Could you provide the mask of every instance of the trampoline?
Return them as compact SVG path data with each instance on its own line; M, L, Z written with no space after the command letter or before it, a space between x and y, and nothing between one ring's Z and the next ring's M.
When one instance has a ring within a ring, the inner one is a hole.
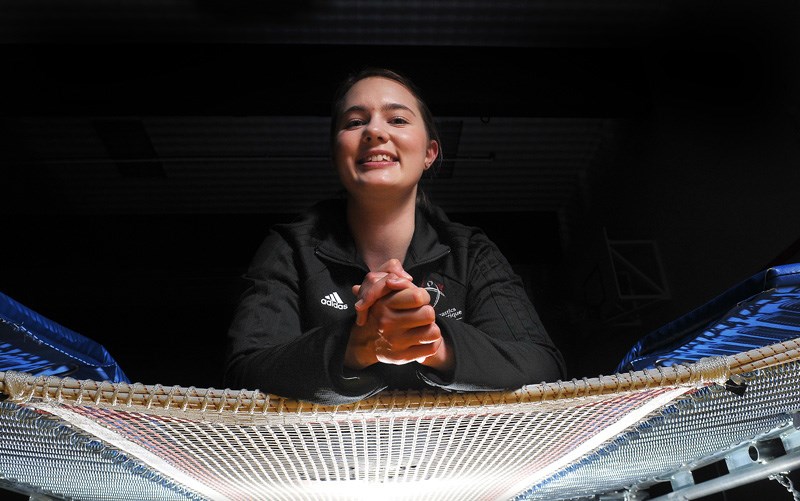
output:
M446 393L433 391L388 392L348 405L322 406L247 389L237 390L131 383L103 349L3 296L0 324L4 353L14 353L0 369L0 486L36 498L95 500L308 500L409 499L442 500L693 499L770 476L793 488L785 475L800 463L800 264L773 267L742 282L701 307L643 337L621 361L614 374L568 381L544 382L509 392ZM728 473L711 480L699 482L692 473L708 464L724 462ZM20 360L33 361L28 370Z

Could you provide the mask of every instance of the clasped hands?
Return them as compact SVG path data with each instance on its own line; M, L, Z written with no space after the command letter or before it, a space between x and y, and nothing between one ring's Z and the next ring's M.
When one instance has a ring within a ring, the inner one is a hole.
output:
M378 362L399 365L415 361L440 370L449 369L452 365L452 356L437 324L435 310L430 304L430 294L424 289L413 284L412 277L403 269L399 260L391 259L377 270L368 273L361 284L353 286L352 291L358 298L355 304L356 320L352 328L345 355L345 366L356 369L361 369Z

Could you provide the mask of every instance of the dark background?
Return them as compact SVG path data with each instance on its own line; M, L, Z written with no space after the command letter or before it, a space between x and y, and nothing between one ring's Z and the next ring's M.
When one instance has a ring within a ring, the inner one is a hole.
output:
M271 223L287 220L310 203L337 191L336 180L327 160L327 120L333 87L347 72L369 64L389 66L411 75L442 124L445 161L436 179L425 179L425 190L457 220L484 227L523 277L549 331L566 356L571 378L609 374L637 339L770 265L800 261L797 187L800 177L798 2L574 2L320 2L308 0L275 7L239 0L220 5L202 0L158 6L127 0L109 6L87 0L72 2L7 0L0 24L0 59L6 68L0 86L0 243L0 291L55 321L105 345L132 381L220 388L225 333L239 290L238 279ZM786 493L775 482L760 483L761 493Z

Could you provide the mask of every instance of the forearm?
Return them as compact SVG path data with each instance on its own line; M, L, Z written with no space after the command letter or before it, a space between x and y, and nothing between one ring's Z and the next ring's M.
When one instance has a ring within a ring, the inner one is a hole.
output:
M520 340L494 335L490 332L457 320L443 318L438 320L452 364L446 372L432 365L444 378L434 378L433 384L447 389L460 391L505 390L545 381L554 381L565 377L565 367L560 353L547 339L537 340L533 338Z
M327 328L315 328L290 342L279 345L265 347L235 354L231 358L226 371L226 382L236 383L236 387L258 389L267 393L323 404L332 405L353 402L367 397L383 389L386 385L370 371L351 372L343 367L343 343L342 326L331 326Z
M451 373L455 365L455 355L453 350L446 338L442 337L438 347L434 355L428 357L419 363L425 366L436 370L442 373Z

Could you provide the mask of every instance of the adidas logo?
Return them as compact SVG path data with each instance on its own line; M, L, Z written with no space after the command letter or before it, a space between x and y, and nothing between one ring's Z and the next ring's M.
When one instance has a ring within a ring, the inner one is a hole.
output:
M348 309L348 305L344 303L336 291L332 293L327 295L320 300L321 304L333 307L337 309L344 310Z

